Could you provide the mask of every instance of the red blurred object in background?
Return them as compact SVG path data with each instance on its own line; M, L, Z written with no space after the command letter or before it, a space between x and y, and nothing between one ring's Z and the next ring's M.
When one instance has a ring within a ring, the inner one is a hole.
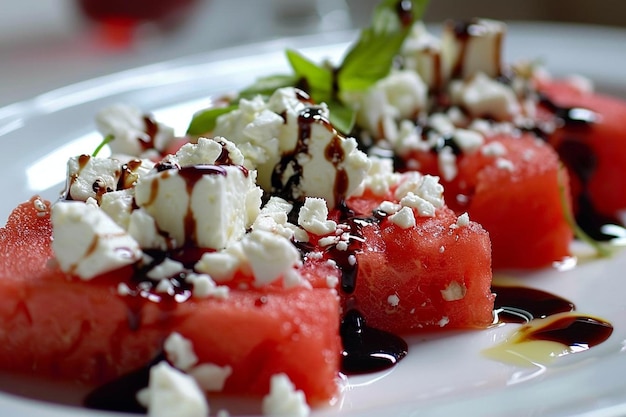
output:
M125 46L131 43L138 28L147 25L155 27L160 31L171 31L182 25L193 9L201 0L77 0L79 8L88 19L99 24L105 42L114 46Z

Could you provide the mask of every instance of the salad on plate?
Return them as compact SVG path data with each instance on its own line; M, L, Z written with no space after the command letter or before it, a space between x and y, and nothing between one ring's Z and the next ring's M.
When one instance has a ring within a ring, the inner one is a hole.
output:
M263 75L252 86L214 99L210 107L193 113L185 136L131 104L107 105L94 117L103 141L96 149L68 157L66 184L55 202L36 196L16 207L1 232L0 370L76 382L91 389L83 404L89 408L146 413L152 416L209 416L215 398L249 398L264 415L305 415L339 403L355 375L387 372L412 353L407 338L510 327L510 337L477 354L522 367L531 364L550 365L556 358L592 348L610 338L614 328L608 320L580 311L566 298L501 278L512 272L572 267L577 261L611 256L618 248L626 205L622 171L626 154L619 148L626 103L594 92L591 82L581 77L554 79L536 62L502 63L505 23L486 19L445 23L438 38L420 21L427 1L385 0L375 10L371 26L363 30L338 63L315 62L294 50L286 50L291 73ZM217 408L218 416L238 412L235 408Z

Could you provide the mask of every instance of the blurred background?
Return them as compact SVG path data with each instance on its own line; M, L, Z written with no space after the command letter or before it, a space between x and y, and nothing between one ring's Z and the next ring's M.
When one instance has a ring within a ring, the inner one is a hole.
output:
M0 107L72 83L147 64L230 46L282 37L362 27L368 23L376 0L19 0L0 0ZM439 22L447 18L487 17L506 20L558 21L626 27L626 3L622 0L598 0L591 2L584 0L431 0L425 21Z

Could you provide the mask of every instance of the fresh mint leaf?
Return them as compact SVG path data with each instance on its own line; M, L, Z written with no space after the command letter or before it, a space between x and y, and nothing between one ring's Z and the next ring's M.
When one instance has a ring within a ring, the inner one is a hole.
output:
M308 88L308 92L316 102L328 101L332 97L333 83L333 74L331 69L319 66L294 50L286 50L287 58L298 79L304 79Z
M398 53L413 24L421 18L428 4L428 0L383 0L375 9L370 27L363 30L358 40L345 56L337 70L324 65L318 65L294 50L287 50L286 55L294 75L277 75L260 78L252 85L241 91L238 98L251 98L257 95L268 97L277 89L290 86L302 86L315 102L325 102L329 105L332 123L341 133L348 134L352 131L355 120L355 111L349 108L338 101L342 93L364 91L390 72L394 59ZM228 107L201 111L192 118L187 134L197 135L213 130L218 116L238 107L234 105Z
M228 113L238 108L238 104L234 104L225 107L209 108L196 113L193 117L187 130L187 134L195 136L205 134L212 131L215 127L217 118L221 115Z
M391 69L393 61L410 31L413 24L422 17L429 0L384 0L375 8L372 24L369 28L364 29L355 45L348 51L338 71L337 78L338 87L341 92L356 91L364 91L379 80L387 76Z
M344 105L336 100L327 102L329 109L329 120L334 127L343 134L349 135L353 129L356 119L356 111L353 109Z
M299 78L295 75L274 75L272 76L262 77L257 79L255 83L240 91L239 98L243 98L250 99L258 95L266 97L270 96L275 91L280 88L294 86L297 82Z
M98 154L104 147L106 145L115 139L114 135L110 134L108 136L107 134L96 148L92 154L92 157L96 157Z

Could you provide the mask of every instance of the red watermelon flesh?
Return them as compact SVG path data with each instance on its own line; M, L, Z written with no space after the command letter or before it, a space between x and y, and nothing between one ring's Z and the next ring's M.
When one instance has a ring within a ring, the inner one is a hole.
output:
M50 246L51 230L48 215L35 209L34 199L19 206L11 215L5 228L0 229L1 265L0 295L4 301L0 305L0 369L27 372L42 376L82 381L88 384L100 384L144 366L158 354L165 338L175 331L190 339L200 361L231 366L233 371L224 388L225 393L263 395L268 392L270 375L281 372L287 373L298 389L303 390L309 403L326 402L338 393L337 381L341 344L338 334L339 305L335 291L326 288L285 290L275 287L259 290L232 290L228 299L192 299L182 303L160 303L118 295L116 283L130 279L131 269L123 269L87 282L66 276L53 265Z
M569 255L569 247L573 234L565 218L562 196L569 199L567 175L562 171L558 157L554 150L529 133L516 137L501 134L486 138L485 144L475 152L457 156L458 175L450 181L443 181L446 203L457 213L468 212L471 219L479 223L489 232L493 250L493 269L520 268L535 268L547 266ZM418 161L423 172L440 175L436 153L416 152L409 157ZM486 147L492 146L495 141L504 151L500 157L486 151Z
M354 216L350 222L352 234L356 237L349 246L347 256L352 254L356 257L355 271L346 271L350 266L343 263L344 274L356 273L354 291L340 291L346 309L355 308L363 315L369 326L398 334L414 333L423 330L459 328L465 329L484 328L493 323L493 305L494 297L491 291L491 248L488 234L481 226L473 222L466 226L457 227L457 216L449 209L444 207L437 210L435 217L420 217L414 212L417 226L403 229L387 218L380 220L371 220L372 211L383 199L367 193L361 197L348 199L347 206L354 211ZM335 260L341 251L326 249L326 257ZM335 212L336 219L342 215ZM363 222L357 219L370 219Z
M626 208L626 193L618 191L626 189L626 177L623 173L623 168L626 164L626 131L623 124L626 119L626 101L581 89L571 82L550 80L538 80L538 89L549 100L544 100L540 113L543 118L554 118L555 109L557 114L574 110L572 116L576 117L576 109L591 110L592 114L581 113L585 120L578 119L561 121L554 132L548 136L548 141L557 151L568 169L572 183L573 203L579 222L591 234L596 234L595 228L609 221L620 221L620 213Z

